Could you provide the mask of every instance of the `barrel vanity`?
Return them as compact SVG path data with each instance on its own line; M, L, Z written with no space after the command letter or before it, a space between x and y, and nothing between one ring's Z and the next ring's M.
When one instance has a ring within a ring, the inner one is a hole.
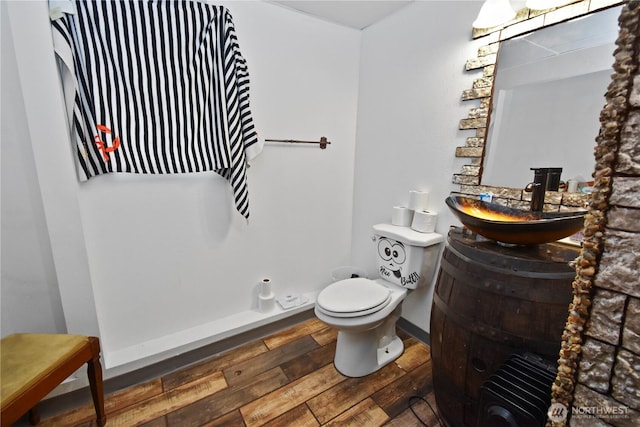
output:
M482 421L494 416L506 425L527 425L526 415L516 414L519 409L504 411L503 405L486 403L491 381L513 355L527 355L541 360L541 371L555 369L568 307L572 297L572 283L576 271L568 264L579 255L579 248L557 243L549 243L525 246L501 244L470 232L464 228L452 227L444 250L434 295L431 318L431 347L434 391L439 412L450 427L473 427L492 424ZM510 387L528 396L528 400L538 399L519 387L514 376ZM536 381L527 377L528 373L523 371L518 380L530 383ZM482 413L491 410L505 412L499 415Z

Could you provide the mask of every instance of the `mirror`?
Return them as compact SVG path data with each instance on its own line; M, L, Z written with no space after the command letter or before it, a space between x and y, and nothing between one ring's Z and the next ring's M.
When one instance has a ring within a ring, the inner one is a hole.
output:
M502 168L515 162L516 158L528 160L522 166L513 167L527 175L516 179L512 170L501 175L500 181L490 180L498 184L489 185L483 176L490 167L493 173L496 167L485 164L486 159L488 134L493 119L491 111L495 75L501 73L497 69L497 57L502 44L522 36L537 34L544 29L554 27L563 28L564 24L575 18L589 17L602 14L613 16L620 12L620 6L626 3L621 0L602 0L598 2L577 1L558 8L538 11L524 7L517 12L516 18L502 26L485 29L473 29L472 38L485 41L479 46L476 57L467 60L465 69L475 75L472 87L462 92L462 101L473 101L467 116L460 120L458 129L475 132L467 137L463 146L455 147L456 158L466 158L468 163L462 165L459 173L454 173L452 182L461 186L452 194L477 198L485 194L489 195L494 203L525 210L530 209L531 193L524 191L525 184L531 182L534 173L529 169L540 164L532 162L541 151L555 153L550 164L544 164L544 167L563 167L554 161L562 156L573 158L574 154L587 156L591 165L595 142L599 129L589 135L580 147L570 148L567 155L559 151L563 145L553 136L555 143L551 148L533 150L536 155L520 153L522 145L514 144L518 154L502 161ZM588 204L590 196L587 191L570 192L564 191L547 191L544 198L543 211L569 211L582 209ZM537 119L529 119L526 123L530 128L543 129ZM605 88L597 92L599 109L604 105ZM518 130L515 141L522 140L524 134L529 134L531 129ZM540 138L535 138L525 146L531 148L540 147ZM575 117L583 112L576 113L578 106L573 103L563 109L574 112ZM565 181L570 173L579 176L582 172L572 172L567 165L567 172L560 177ZM491 153L500 152L502 144L498 143L491 148ZM587 67L594 58L588 57L579 67ZM606 66L610 67L615 58L608 54ZM527 113L521 114L514 108L510 109L520 117L528 118ZM591 121L580 120L580 128ZM586 172L586 179L591 179L591 172ZM508 62L502 54L501 63ZM560 97L554 94L554 100L558 102ZM556 82L564 89L562 82ZM570 98L563 95L563 101ZM612 20L617 26L617 19ZM525 106L532 103L525 101ZM502 108L498 103L496 109Z
M562 180L576 179L580 181L590 180L594 165L593 149L599 129L599 115L605 103L605 93L613 72L615 41L618 35L618 19L621 7L615 7L535 31L525 35L502 41L498 52L490 116L484 154L481 183L487 186L524 188L533 178L532 167L563 167Z

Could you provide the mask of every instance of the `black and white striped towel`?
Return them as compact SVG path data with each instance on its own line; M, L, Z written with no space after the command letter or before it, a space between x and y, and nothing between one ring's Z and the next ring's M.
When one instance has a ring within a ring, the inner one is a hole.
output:
M125 172L155 174L215 171L230 182L238 211L248 219L249 215L246 169L246 162L261 152L262 142L258 140L249 106L249 77L246 63L240 52L232 18L227 8L197 1L78 1L66 6L71 13L55 13L61 10L52 8L54 45L58 56L70 114L71 135L76 149L79 179L83 181L97 175L112 172Z

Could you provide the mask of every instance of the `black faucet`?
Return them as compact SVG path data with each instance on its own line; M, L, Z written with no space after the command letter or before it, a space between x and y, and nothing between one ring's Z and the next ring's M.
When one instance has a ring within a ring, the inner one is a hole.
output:
M534 181L528 184L524 191L532 192L530 208L533 211L542 211L543 209L545 194L546 191L558 191L560 184L560 179L562 171L562 168L531 168L534 172Z

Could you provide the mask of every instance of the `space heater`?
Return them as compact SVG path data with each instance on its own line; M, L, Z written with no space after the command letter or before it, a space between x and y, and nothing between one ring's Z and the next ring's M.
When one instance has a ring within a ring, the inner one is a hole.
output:
M507 360L481 387L477 421L476 427L544 427L551 398L551 387L556 377L557 368L554 364L532 353L512 354Z

